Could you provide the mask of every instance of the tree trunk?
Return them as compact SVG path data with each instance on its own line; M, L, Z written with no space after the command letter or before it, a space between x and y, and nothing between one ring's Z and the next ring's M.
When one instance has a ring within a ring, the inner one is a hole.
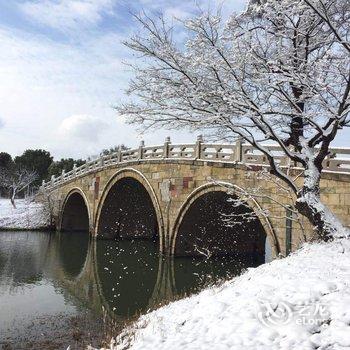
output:
M297 196L296 209L309 220L314 227L318 238L326 241L333 238L337 238L349 236L350 232L347 228L345 228L336 216L330 211L326 205L322 203L320 196L320 176L318 179L306 177L304 186L299 192ZM314 184L311 187L310 184Z
M13 188L10 200L12 205L14 208L15 209L17 209L15 203L16 190L14 189Z

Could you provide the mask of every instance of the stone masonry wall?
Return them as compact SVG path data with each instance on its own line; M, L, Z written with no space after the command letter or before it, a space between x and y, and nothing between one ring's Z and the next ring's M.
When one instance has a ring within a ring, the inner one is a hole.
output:
M78 191L84 194L90 215L90 230L92 234L96 235L100 208L109 188L121 178L130 176L141 182L149 193L156 208L158 219L160 225L161 245L160 249L165 253L172 253L174 248L176 231L181 216L190 204L193 196L214 190L228 190L219 183L229 183L244 189L251 189L260 187L264 195L249 203L251 207L258 215L265 229L275 256L280 253L284 255L286 251L286 209L276 202L288 205L292 204L292 199L283 192L275 183L267 181L257 176L257 172L260 168L254 168L239 164L233 164L195 160L175 160L146 160L124 163L76 178L53 190L51 196L55 204L55 213L57 228L60 229L62 209L67 198L72 191ZM322 199L341 220L345 225L350 226L350 176L346 174L328 173L323 176L321 183ZM293 221L292 238L292 250L296 249L305 240L312 238L312 230L306 219L302 218L301 223L304 228L304 234L299 223ZM261 210L267 211L269 215L269 221L261 214Z

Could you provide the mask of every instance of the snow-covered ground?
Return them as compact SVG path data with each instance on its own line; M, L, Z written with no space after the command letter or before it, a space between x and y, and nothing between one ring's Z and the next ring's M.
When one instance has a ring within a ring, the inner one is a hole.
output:
M3 197L0 201L0 229L41 229L49 226L49 214L41 204L32 202L29 202L25 200L16 200L17 209L14 209L11 204L9 199L3 199Z
M123 332L111 346L113 350L130 348L134 350L151 350L206 349L210 350L245 349L269 350L274 349L302 350L313 349L350 349L350 241L346 239L338 239L332 242L307 244L297 252L284 259L277 260L259 267L250 269L242 275L217 287L209 288L197 295L175 302L143 316L131 327Z

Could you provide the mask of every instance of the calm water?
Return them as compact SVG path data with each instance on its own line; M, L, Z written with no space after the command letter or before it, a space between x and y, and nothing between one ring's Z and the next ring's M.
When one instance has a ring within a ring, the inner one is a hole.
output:
M232 259L219 259L207 261L189 258L163 259L158 256L156 244L146 241L89 241L87 233L13 232L0 232L0 349L65 349L71 344L71 349L80 348L89 343L98 346L113 333L117 332L129 318L154 308L166 302L200 290L207 285L240 274L242 269L255 264L239 262Z

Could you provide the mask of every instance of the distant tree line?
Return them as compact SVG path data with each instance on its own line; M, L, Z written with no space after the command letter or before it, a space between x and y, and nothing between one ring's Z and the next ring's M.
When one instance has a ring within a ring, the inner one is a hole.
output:
M62 171L68 172L73 169L74 165L78 167L86 163L86 160L81 159L65 158L55 161L48 151L41 149L32 150L30 149L25 151L22 155L14 157L5 152L0 152L0 197L10 197L13 206L15 207L14 199L17 195L23 197L34 193L40 186L43 180L47 181L53 176L58 176L62 174ZM103 149L99 155L106 155L119 150L125 150L129 148L124 145L120 145L107 149Z
M106 155L120 151L124 151L129 149L131 149L123 144L122 144L120 145L119 145L112 147L108 149L104 149L100 152L100 156L102 156Z

